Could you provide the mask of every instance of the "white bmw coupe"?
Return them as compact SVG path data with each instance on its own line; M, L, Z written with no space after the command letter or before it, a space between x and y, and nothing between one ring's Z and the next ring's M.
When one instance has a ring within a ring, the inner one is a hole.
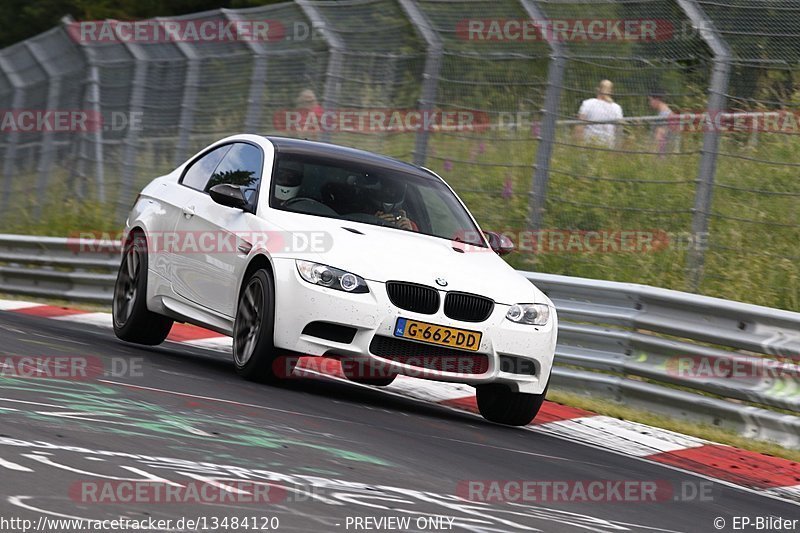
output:
M233 355L236 371L245 378L270 382L290 375L299 356L339 357L346 376L356 382L386 386L398 375L474 385L481 414L490 421L521 426L534 419L544 400L551 372L557 334L557 316L551 300L498 256L513 250L513 243L496 233L484 233L452 189L432 171L369 152L304 140L243 134L228 137L205 148L169 174L156 178L141 191L127 219L125 245L112 303L115 335L126 341L154 346L164 341L174 321L195 324L233 337Z

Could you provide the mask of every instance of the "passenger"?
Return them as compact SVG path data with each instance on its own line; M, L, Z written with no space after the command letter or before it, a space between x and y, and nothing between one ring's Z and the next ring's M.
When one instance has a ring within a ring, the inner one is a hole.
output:
M376 217L396 227L411 231L419 231L417 224L408 217L405 209L403 209L408 184L388 179L381 180L381 187L377 193L377 198L380 205L378 210L375 214Z

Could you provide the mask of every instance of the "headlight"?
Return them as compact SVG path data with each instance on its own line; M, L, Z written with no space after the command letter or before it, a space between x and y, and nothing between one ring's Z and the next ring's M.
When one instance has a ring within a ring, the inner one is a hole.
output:
M301 277L306 281L310 283L342 291L354 293L368 293L369 290L364 279L359 276L343 270L320 264L307 261L296 260L296 266Z
M505 318L517 323L542 326L548 323L550 316L550 307L545 304L515 304L510 307Z

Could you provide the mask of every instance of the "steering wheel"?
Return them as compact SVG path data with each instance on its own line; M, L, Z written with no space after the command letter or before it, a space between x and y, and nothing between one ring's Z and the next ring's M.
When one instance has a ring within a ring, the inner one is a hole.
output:
M325 204L313 198L303 197L297 197L287 200L283 205L283 207L290 207L302 204L307 204L300 212L305 212L310 214L314 214L337 217L340 215L337 212Z
M322 203L312 198L302 197L294 197L284 202L283 206L288 207L296 204L302 202L312 202L320 204Z

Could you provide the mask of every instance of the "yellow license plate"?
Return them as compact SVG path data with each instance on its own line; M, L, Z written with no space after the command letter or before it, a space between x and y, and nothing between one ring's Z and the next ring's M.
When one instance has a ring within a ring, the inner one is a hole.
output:
M473 351L477 351L480 346L480 342L482 334L478 332L453 328L426 323L398 317L394 331L394 336L445 346Z

